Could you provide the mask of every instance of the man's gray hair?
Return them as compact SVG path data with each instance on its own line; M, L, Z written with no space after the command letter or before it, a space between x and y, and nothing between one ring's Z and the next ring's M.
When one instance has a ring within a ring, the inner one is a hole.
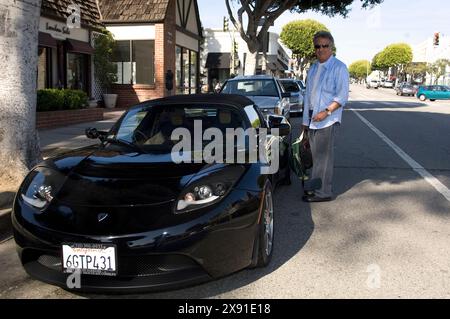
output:
M316 40L319 38L325 38L330 40L333 46L334 46L334 39L331 33L327 31L318 31L314 36L313 42L316 43Z

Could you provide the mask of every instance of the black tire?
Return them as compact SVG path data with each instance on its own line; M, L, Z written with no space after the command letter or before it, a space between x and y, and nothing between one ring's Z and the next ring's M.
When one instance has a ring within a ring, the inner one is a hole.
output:
M426 101L426 96L422 94L422 95L419 96L419 100L424 101Z
M430 101L435 102L433 101L437 101L434 99L430 99Z
M261 213L258 230L256 237L255 242L253 253L254 254L252 263L249 267L263 267L267 266L270 262L272 258L273 252L274 227L274 222L273 195L271 183L267 179L264 190L264 197L262 202Z

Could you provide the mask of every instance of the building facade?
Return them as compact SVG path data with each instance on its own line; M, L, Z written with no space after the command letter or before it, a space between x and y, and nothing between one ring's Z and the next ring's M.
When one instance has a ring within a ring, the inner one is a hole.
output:
M175 94L190 94L199 92L199 61L200 43L202 36L197 0L147 0L143 1L135 0L98 0L102 18L102 22L113 35L116 42L113 62L117 65L117 73L118 81L113 87L113 93L118 93L118 105L126 107L147 100Z
M231 76L245 74L245 69L247 65L247 58L250 54L247 44L241 37L239 32L232 30L226 31L215 29L204 29L204 35L205 39L204 44L204 51L202 55L201 69L201 73L204 74L206 79L204 84L208 84L209 91L212 90L217 82L222 83ZM268 31L266 41L262 46L266 53L265 65L263 65L262 53L258 59L259 64L256 69L257 74L265 73L279 77L284 77L289 68L290 55L287 49L282 46L279 40L279 35Z
M94 50L91 44L92 33L101 29L99 10L95 0L42 0L39 29L37 89L56 88L78 89L84 91L91 97L93 84L92 69L92 55Z
M435 43L435 38L431 37L419 44L413 47L413 62L420 63L433 63L440 59L445 59L450 60L450 37L442 34L438 34L438 39L439 43ZM447 65L446 74L437 80L437 83L440 84L450 85L450 66ZM430 84L434 84L435 80L431 74L427 74L426 78L425 83Z

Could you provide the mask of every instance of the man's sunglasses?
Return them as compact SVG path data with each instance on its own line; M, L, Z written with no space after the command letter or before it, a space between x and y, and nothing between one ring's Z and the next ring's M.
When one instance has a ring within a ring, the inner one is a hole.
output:
M324 48L328 48L331 46L328 44L326 45L314 45L315 50L316 49Z

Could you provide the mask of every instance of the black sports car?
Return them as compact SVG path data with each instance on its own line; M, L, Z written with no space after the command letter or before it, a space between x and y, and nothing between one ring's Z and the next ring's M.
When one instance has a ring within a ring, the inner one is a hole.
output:
M282 116L270 116L267 120L252 101L242 96L228 95L193 95L169 97L142 103L128 110L108 133L90 129L85 132L88 137L101 139L101 144L74 151L45 161L34 168L25 179L16 196L12 215L15 239L21 261L26 271L34 278L68 289L123 292L175 288L223 276L244 268L268 265L272 255L274 232L273 189L280 182L291 183L288 162L290 126ZM208 163L205 159L177 163L173 159L174 147L177 141L171 133L180 128L196 133L195 121L201 121L203 134L210 128L217 128L227 135L227 129L254 128L257 135L269 128L269 133L258 149L268 157L275 139L280 140L280 170L265 175L261 169L266 163L260 160L250 162L248 142L241 149L233 148L233 154L244 151L245 162L217 161ZM80 286L68 286L68 278L80 273ZM271 135L272 128L279 128L280 136Z

